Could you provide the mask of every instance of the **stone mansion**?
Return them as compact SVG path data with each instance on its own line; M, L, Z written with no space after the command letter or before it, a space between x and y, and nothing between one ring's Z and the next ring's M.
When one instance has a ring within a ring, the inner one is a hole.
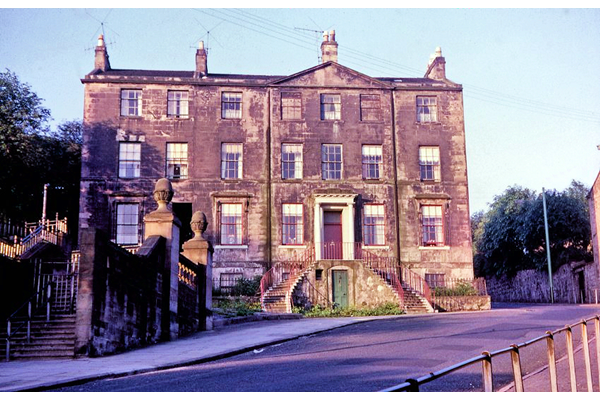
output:
M190 238L189 222L194 211L204 211L209 225L204 235L215 248L212 261L214 286L226 288L237 278L261 275L277 260L291 259L312 250L316 260L353 260L364 251L399 259L399 265L420 275L433 287L448 278L473 279L462 85L446 79L445 60L438 47L421 78L371 77L339 64L335 32L324 34L321 64L288 76L230 74L208 72L207 54L202 42L196 52L195 70L171 71L112 68L102 36L96 48L94 69L82 79L85 89L84 122L80 208L80 228L94 227L107 231L114 242L123 246L139 246L143 238L143 217L157 207L151 195L158 179L167 177L174 188L172 210L182 223L181 242Z

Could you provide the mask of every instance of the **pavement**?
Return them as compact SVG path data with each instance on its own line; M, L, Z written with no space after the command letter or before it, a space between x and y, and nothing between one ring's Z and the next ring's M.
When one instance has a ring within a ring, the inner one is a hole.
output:
M105 357L91 358L32 360L19 360L8 362L0 362L0 391L10 392L27 391L39 391L78 384L100 379L120 377L213 361L249 351L349 325L385 318L402 318L397 316L389 317L302 318L296 319L290 314L277 316L241 318L217 322L214 330L200 332L180 339ZM541 369L525 377L525 392L549 392L548 375L545 369ZM557 363L564 374L569 373L559 366L567 364L567 360L561 360ZM513 387L509 385L500 391L514 391Z
M0 362L0 391L12 392L23 391L39 391L87 382L100 379L119 377L208 362L243 353L248 351L349 325L386 317L307 318L297 319L280 319L290 317L282 315L275 318L243 323L246 319L231 320L224 323L217 324L215 330L199 332L184 338L105 357L91 358L32 360L17 360L9 362Z

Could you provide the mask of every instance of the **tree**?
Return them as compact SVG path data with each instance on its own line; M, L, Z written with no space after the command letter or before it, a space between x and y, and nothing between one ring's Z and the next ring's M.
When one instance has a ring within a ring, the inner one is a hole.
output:
M2 167L0 173L0 215L19 221L37 221L41 216L44 184L50 183L52 197L49 194L48 215L58 212L63 216L68 213L72 223L77 223L78 206L82 123L78 121L68 121L59 125L56 131L51 131L48 122L50 118L50 111L42 106L42 100L34 93L29 85L21 82L15 74L8 70L0 75L0 163Z
M483 231L476 244L476 272L481 276L513 274L519 268L528 264L523 251L524 247L520 233L523 222L523 215L526 204L535 198L535 192L518 186L508 187L503 194L495 197L490 209L483 217Z
M474 260L476 274L480 276L503 275L511 276L519 270L536 268L546 269L546 246L542 196L530 190L516 186L507 189L502 195L496 196L488 212L483 215L474 215L472 221L476 228L473 233L473 238L475 251ZM550 241L550 249L553 269L570 261L589 259L590 255L588 248L590 237L589 213L585 196L589 190L579 182L573 181L570 187L563 192L551 191L546 192Z
M33 205L31 201L32 196L30 184L36 176L31 166L36 164L39 159L37 154L38 136L47 131L48 127L47 123L50 117L50 111L41 105L42 101L31 89L29 85L20 82L15 74L7 69L5 73L0 73L0 164L2 168L0 175L0 192L4 194L0 198L0 213L17 218L22 218Z
M581 183L573 181L570 187L561 193L554 190L546 191L546 197L550 242L551 263L557 267L571 261L583 260L589 257L588 247L591 239L591 232L588 207L586 199L580 194L590 192ZM521 235L527 253L536 267L543 268L547 263L543 209L543 200L541 194L530 204Z

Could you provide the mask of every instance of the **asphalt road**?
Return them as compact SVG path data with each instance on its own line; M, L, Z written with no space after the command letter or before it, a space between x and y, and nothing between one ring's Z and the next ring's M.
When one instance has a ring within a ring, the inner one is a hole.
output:
M187 367L115 379L96 381L82 385L64 388L58 391L129 391L160 392L164 391L253 392L300 392L307 391L326 392L377 391L449 366L478 355L483 351L493 351L543 335L548 330L554 330L600 313L600 306L592 305L579 306L571 305L502 305L491 311L467 313L432 314L425 316L411 316L361 323L306 337L218 361ZM422 391L481 391L481 367L477 365L452 374L422 387ZM545 344L531 346L521 352L523 373L533 372L546 362ZM512 382L509 355L494 359L494 387L498 388ZM564 344L557 340L557 358L564 354ZM580 333L576 330L573 337L579 342Z

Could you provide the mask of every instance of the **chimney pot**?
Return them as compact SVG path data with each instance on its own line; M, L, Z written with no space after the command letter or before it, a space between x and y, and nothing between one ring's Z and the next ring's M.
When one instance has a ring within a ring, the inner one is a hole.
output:
M208 74L207 57L207 52L204 46L204 42L200 40L199 46L196 52L196 64L195 77L204 77Z
M335 32L336 31L332 30L324 33L324 40L321 46L322 57L322 62L324 63L332 61L338 63L338 45L335 39Z
M101 34L98 39L97 46L95 50L95 55L94 66L95 70L106 71L111 69L110 66L109 59L107 51L105 44L103 35Z

